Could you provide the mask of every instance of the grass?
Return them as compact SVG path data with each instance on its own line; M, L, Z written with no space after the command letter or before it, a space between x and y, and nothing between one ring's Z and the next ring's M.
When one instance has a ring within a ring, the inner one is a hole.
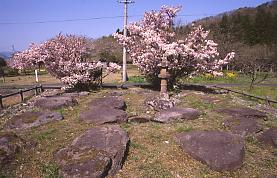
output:
M229 76L225 74L231 72L224 71L225 75L222 77L214 77L210 75L206 74L207 75L198 75L194 76L191 78L183 78L182 77L181 82L185 83L202 84L241 84L250 86L251 80L250 76L248 75L239 74L235 72L236 74L233 76ZM266 84L277 84L277 77L273 74L264 81L263 80L262 84L268 83Z
M37 84L35 80L35 76L33 75L21 75L23 76L6 77L5 78L5 83L1 82L0 81L0 86L5 86L9 85L10 86L27 85L37 85ZM39 75L39 83L42 84L46 84L60 83L60 80L57 79L53 77L49 74L41 74L43 75Z
M48 163L42 166L42 173L44 178L60 178L59 174L58 173L59 169L57 165L54 163Z
M275 153L273 148L260 145L255 138L246 137L246 152L243 167L233 172L225 172L221 173L212 170L201 162L197 161L181 150L174 140L174 135L183 132L188 132L194 130L216 130L229 131L221 124L226 117L214 111L214 109L230 106L242 106L242 104L237 102L232 94L217 95L213 94L205 94L200 92L190 91L181 91L187 94L180 98L181 102L179 106L198 108L202 113L199 119L167 124L163 124L151 122L147 123L125 123L120 126L127 131L131 141L128 155L122 170L118 173L117 177L264 177L277 174L276 168L277 164ZM34 140L38 145L32 149L27 149L22 152L17 159L14 170L8 173L14 177L20 177L21 174L24 177L58 177L58 168L54 160L54 155L56 151L70 144L72 140L85 131L95 126L91 124L84 124L79 119L79 113L87 109L87 104L94 98L106 95L112 90L95 91L88 96L77 99L79 104L71 108L63 109L64 120L51 123L35 128L29 130L20 135L27 140ZM126 94L122 95L127 103L127 111L130 116L134 113L140 114L146 114L148 110L144 105L144 100L154 93L144 94L137 94L143 89L135 88L127 90L122 90ZM276 116L270 116L267 121L261 121L263 128L273 127L277 127Z
M174 140L174 135L183 132L189 132L195 130L215 130L230 131L221 124L227 117L216 112L215 109L231 106L243 106L247 105L256 106L258 103L247 98L239 97L231 93L219 95L185 90L180 94L186 94L181 97L179 106L196 108L201 111L201 115L199 119L182 122L166 124L152 123L129 123L121 124L122 128L127 131L131 141L128 156L122 170L118 173L117 177L267 177L271 175L277 175L277 165L276 150L270 147L264 146L259 143L255 137L251 136L246 138L245 147L245 155L243 167L235 171L222 173L213 171L205 165L197 161L181 150ZM89 96L78 98L79 105L69 108L59 110L64 116L64 120L51 123L35 128L29 130L20 134L20 136L27 140L33 140L38 144L32 149L26 149L19 155L12 170L6 173L11 177L58 177L58 168L54 160L54 155L56 151L68 145L78 136L85 131L95 126L94 125L82 123L79 119L79 113L87 109L87 104L94 98L106 95L112 90L100 90L92 92ZM125 93L123 96L127 104L127 109L128 115L150 115L155 113L144 106L145 99L159 94L153 91L149 93L139 93L143 89L135 88L131 88L127 90L121 90ZM262 96L268 96L273 99L277 98L276 87L256 86L249 93ZM12 85L33 84L33 76L17 77L7 79L5 85ZM134 66L128 66L128 74L131 82L141 82L143 78ZM264 129L271 127L277 127L277 120L276 116L269 116L268 121L258 120ZM183 82L214 83L226 83L225 79L216 79L209 80L201 78L197 78L192 81L185 81ZM119 72L104 79L104 83L121 83L121 77ZM46 83L56 83L57 81L48 75L44 76L40 78ZM250 78L242 78L237 80L229 80L227 83L243 83ZM247 91L247 86L243 85L234 87L234 89ZM5 122L8 118L3 118L0 127L1 128ZM271 79L266 82L276 83L275 79ZM249 102L239 102L243 99L247 99ZM0 178L5 176L0 170Z
M141 76L130 76L128 82L131 83L146 83L146 81L145 77Z

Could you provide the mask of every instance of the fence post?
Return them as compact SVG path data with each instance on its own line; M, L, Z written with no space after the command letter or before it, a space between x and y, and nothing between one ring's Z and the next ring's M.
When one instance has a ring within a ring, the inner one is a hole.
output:
M101 72L100 83L100 87L102 90L103 82L103 68L101 68Z
M24 101L23 92L21 88L19 91L21 98L21 102L23 102Z
M0 93L0 107L3 109L4 108L2 99L2 95Z
M266 105L270 105L269 98L267 95L265 99L266 99Z
M38 95L38 87L39 86L35 85L35 95Z
M45 92L44 91L42 84L40 84L40 88L41 92Z

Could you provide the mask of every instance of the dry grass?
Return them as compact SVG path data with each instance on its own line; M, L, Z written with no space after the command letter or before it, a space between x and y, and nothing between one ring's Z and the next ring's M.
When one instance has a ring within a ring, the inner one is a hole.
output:
M113 73L108 76L107 77L103 79L103 83L121 83L122 81L122 79L121 72L116 72L118 73ZM136 66L132 65L127 65L128 77L133 76L140 76L141 74L138 70Z
M213 109L230 106L241 106L232 95L228 94L224 95L204 94L199 92L185 91L184 90L180 105L193 107L201 110L202 114L199 119L188 121L181 123L161 124L152 122L139 124L140 123L129 123L123 124L120 126L128 132L131 142L128 156L122 170L118 173L117 177L218 177L266 177L272 175L277 175L277 166L276 149L260 145L255 138L250 136L246 138L245 157L243 167L235 171L222 173L213 171L203 164L195 160L181 150L172 137L177 133L186 132L193 130L218 130L229 131L221 125L225 116L219 114ZM87 105L93 98L105 95L112 90L103 90L101 91L96 91L87 97L83 97L79 99L79 105L72 108L57 110L64 115L64 120L47 124L43 126L35 128L21 134L23 138L37 142L37 145L32 149L25 150L19 156L9 172L12 177L38 177L49 176L49 172L57 169L54 159L55 152L61 148L71 143L72 140L86 130L95 126L91 124L85 124L79 121L79 113L87 109ZM134 88L127 90L122 90L128 107L127 111L129 115L138 114L140 115L148 113L148 108L144 107L144 100L154 94L140 94L141 89ZM269 116L267 121L259 121L264 128L273 127L277 127L276 116ZM53 177L57 176L57 170L56 172Z
M35 85L37 84L35 80L35 76L27 75L23 76L7 77L5 79L5 83L0 83L0 86L4 86L9 85L9 86L13 85L15 86L22 85ZM53 77L49 74L45 74L43 75L39 75L39 83L44 84L48 83L47 84L59 83L61 82L57 79Z
M22 76L23 76L7 77L5 78L5 82L4 84L2 80L0 80L0 86L5 86L9 85L10 86L15 85L13 86L26 85L34 85L38 84L35 81L35 76L29 75ZM57 79L53 77L49 74L42 74L44 75L39 75L39 83L42 84L51 84L60 83L60 80ZM116 72L118 73L113 73L104 78L103 81L105 83L121 83L122 78L121 76L121 72ZM128 74L129 78L131 76L137 76L141 75L136 66L132 65L127 65Z

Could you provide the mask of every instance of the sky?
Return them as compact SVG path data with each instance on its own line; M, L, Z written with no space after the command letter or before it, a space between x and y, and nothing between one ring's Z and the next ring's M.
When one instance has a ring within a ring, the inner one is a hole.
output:
M12 45L16 51L24 50L32 43L41 43L55 36L59 33L81 35L91 38L97 38L114 33L118 28L123 28L123 5L116 0L0 0L0 51L12 51ZM194 20L232 10L242 7L254 7L270 0L135 0L135 3L129 5L128 8L129 17L128 21L129 23L140 20L145 11L158 10L163 5L168 5L172 6L181 5L182 9L179 13L179 17L175 20L182 23L188 23Z

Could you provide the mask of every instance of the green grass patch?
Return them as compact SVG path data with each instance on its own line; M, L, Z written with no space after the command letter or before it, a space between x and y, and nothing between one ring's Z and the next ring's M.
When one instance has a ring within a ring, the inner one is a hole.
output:
M131 83L146 83L146 80L144 76L130 76L128 82Z
M57 165L53 163L49 163L44 165L43 164L42 169L43 177L46 178L60 178L59 174L58 173L59 169Z

